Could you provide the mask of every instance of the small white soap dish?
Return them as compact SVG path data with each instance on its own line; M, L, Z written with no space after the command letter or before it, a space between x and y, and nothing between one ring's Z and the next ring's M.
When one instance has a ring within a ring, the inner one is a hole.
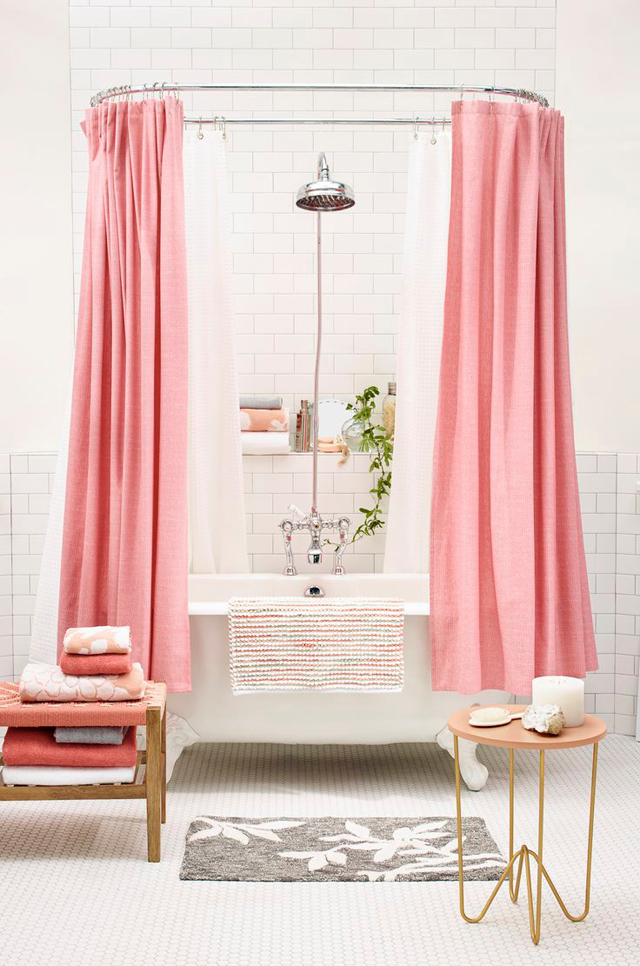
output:
M469 719L469 723L473 726L480 727L493 727L507 724L513 720L522 718L523 712L512 714L506 709L498 707L487 707L483 708L472 709Z

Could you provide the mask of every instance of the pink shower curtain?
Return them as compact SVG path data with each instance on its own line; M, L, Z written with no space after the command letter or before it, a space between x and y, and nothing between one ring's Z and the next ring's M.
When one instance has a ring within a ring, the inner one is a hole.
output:
M558 673L582 677L597 666L585 562L575 461L568 356L566 296L563 119L557 111L526 105L480 102L453 104L452 191L444 329L435 451L431 525L431 612L432 676L434 689L473 693L488 687L529 695L533 676Z
M134 660L140 660L148 677L165 681L173 692L190 690L190 647L187 608L187 362L188 328L182 156L183 110L181 102L169 97L161 101L108 103L87 111L85 125L90 160L88 198L76 350L59 603L59 641L67 627L107 624L131 624Z

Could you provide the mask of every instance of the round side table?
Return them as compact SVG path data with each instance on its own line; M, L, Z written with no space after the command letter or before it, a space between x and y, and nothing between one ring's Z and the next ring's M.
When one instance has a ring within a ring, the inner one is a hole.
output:
M505 880L509 879L509 892L512 902L517 902L523 866L526 874L530 928L532 942L537 945L540 940L542 883L544 877L564 914L570 921L577 922L585 919L589 911L598 744L606 733L606 724L594 715L586 715L582 726L564 729L559 736L547 736L523 729L521 719L498 727L475 727L469 724L470 708L453 712L448 721L448 727L454 736L460 914L468 923L476 923L482 920ZM458 739L466 739L482 744L509 748L509 862L480 913L475 918L466 914L464 903L462 832ZM593 744L585 897L584 910L578 915L571 915L543 864L544 784L545 752L574 748ZM513 851L514 828L514 750L537 750L539 754L538 837L537 852L523 844L517 852ZM534 898L530 857L537 862L537 886ZM514 713L524 710L523 705L499 705ZM514 884L514 869L517 861L517 868Z

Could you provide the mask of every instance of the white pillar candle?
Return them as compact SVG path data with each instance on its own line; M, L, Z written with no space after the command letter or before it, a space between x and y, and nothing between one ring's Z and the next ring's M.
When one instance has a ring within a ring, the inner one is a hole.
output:
M532 679L532 703L537 705L552 704L559 705L564 715L566 727L575 727L584 724L584 681L578 678L563 676L545 676Z

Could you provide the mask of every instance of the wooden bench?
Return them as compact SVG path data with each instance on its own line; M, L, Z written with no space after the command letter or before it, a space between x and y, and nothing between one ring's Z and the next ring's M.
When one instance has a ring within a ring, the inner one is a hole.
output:
M159 682L147 682L145 695L140 701L90 703L86 702L58 703L50 702L24 703L19 700L18 684L13 682L0 682L0 727L44 727L69 726L71 713L74 726L144 726L146 730L146 751L138 751L134 779L131 783L113 784L45 786L6 785L0 775L0 801L50 801L71 800L146 799L148 862L159 862L161 857L161 826L166 820L166 684Z

